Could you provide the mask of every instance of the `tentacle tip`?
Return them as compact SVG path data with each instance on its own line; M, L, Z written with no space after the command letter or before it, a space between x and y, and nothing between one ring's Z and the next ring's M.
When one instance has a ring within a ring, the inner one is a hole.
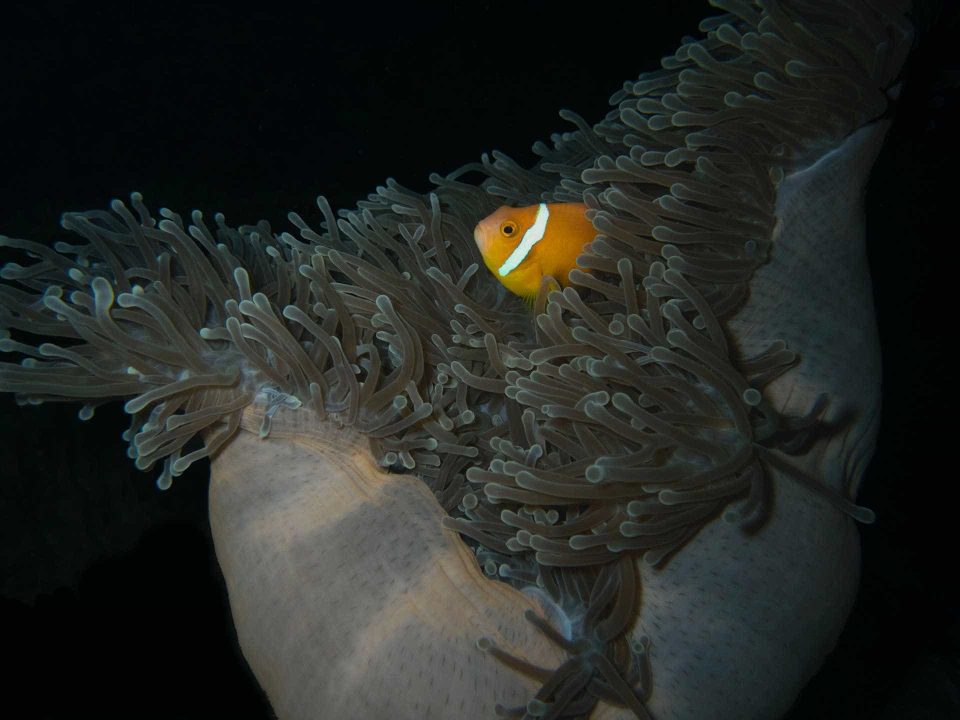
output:
M875 523L876 519L876 513L872 510L864 506L852 505L849 511L849 515L856 521L865 525L871 525Z

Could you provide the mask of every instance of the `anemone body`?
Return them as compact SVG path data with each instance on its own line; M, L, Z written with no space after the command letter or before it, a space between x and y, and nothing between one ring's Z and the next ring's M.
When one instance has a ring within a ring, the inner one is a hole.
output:
M286 415L276 418L269 439L256 439L252 412L243 432L213 464L211 523L244 653L279 714L286 718L335 717L398 718L492 718L494 703L521 707L536 685L498 663L484 663L476 641L483 637L541 667L560 665L564 656L522 618L525 610L558 620L549 607L483 575L462 543L438 524L443 511L420 483L387 475L372 464L356 433ZM805 485L812 478L839 495L857 481L874 442L880 398L879 364L860 202L868 175L888 125L875 122L784 179L778 191L778 222L770 261L751 281L751 299L729 324L738 348L747 356L776 337L789 337L807 360L773 382L768 395L779 411L809 409L824 391L833 399L830 418L841 430L812 440L790 469L771 469L775 507L761 531L749 536L733 523L715 519L662 570L641 563L642 612L632 633L634 642L647 644L656 687L645 708L656 718L777 718L784 713L834 645L855 598L859 573L859 538L852 518ZM596 718L632 717L626 710L601 703ZM388 528L376 519L390 517Z

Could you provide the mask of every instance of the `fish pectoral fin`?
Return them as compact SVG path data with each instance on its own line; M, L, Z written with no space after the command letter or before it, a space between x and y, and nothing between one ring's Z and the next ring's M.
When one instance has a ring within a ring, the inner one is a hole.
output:
M551 291L560 291L561 287L558 281L552 275L542 275L540 283L540 287L537 293L543 292L548 295Z
M549 275L542 275L537 293L529 298L529 306L537 314L543 312L545 308L549 294L554 291L560 291L561 287L555 278Z

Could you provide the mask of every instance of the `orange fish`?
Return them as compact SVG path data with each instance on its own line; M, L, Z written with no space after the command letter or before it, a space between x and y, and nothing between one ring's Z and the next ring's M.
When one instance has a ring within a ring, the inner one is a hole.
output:
M595 238L596 231L585 215L586 207L583 203L540 203L539 205L517 208L503 206L479 222L474 231L474 238L487 267L507 289L531 302L536 297L543 276L552 276L563 286L569 285L568 273L577 266L576 259L583 251L584 246Z

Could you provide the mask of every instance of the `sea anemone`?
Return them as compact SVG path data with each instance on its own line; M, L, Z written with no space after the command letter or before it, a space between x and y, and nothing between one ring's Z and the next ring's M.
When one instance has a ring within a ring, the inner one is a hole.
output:
M656 70L624 85L599 123L565 112L572 129L534 147L540 161L526 168L497 152L441 177L423 194L390 180L349 211L336 212L320 197L316 220L290 213L291 230L276 232L266 223L232 228L223 217L150 210L138 193L104 211L66 214L62 225L86 240L76 245L1 239L33 260L4 266L0 294L1 349L18 359L0 366L0 387L24 402L80 400L85 420L103 403L124 400L131 458L166 489L197 460L212 458L211 523L243 651L280 717L477 716L573 717L577 716L698 717L705 702L721 717L774 716L782 713L834 643L852 602L859 548L851 521L872 519L852 498L873 446L879 409L879 367L860 217L862 187L888 124L882 117L911 37L899 5L728 2ZM597 232L564 292L541 291L531 313L485 273L471 238L474 224L501 203L584 201ZM824 319L825 297L839 286L847 301Z

